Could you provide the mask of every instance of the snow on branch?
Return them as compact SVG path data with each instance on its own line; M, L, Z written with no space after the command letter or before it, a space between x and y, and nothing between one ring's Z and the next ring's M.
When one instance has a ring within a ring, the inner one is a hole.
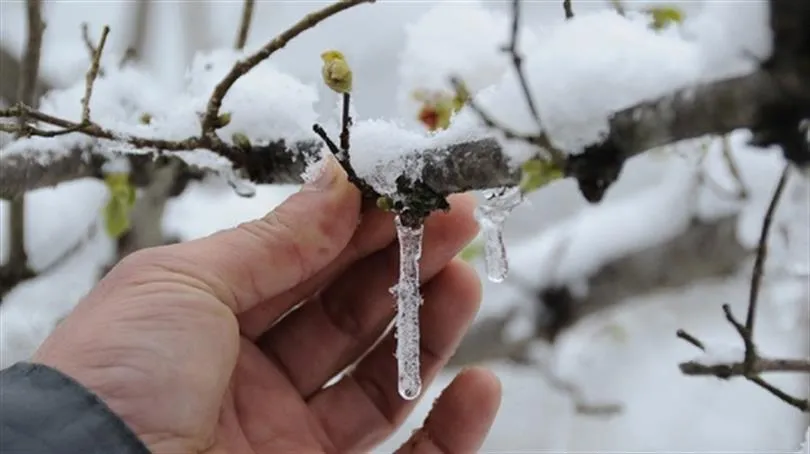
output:
M150 128L129 128L151 134L135 134L94 124L77 123L20 105L0 111L0 117L11 118L25 115L59 130L27 128L30 135L47 137L64 134L73 141L20 140L0 151L0 198L14 198L28 190L98 174L98 165L121 153L122 144L132 152L176 154L187 163L222 174L232 167L243 176L258 184L300 183L305 165L323 154L324 146L311 129L312 122L303 129L299 118L295 123L298 133L283 129L272 115L268 117L262 140L234 134L231 142L219 138L230 122L244 111L219 112L240 88L245 98L244 80L250 77L248 72L303 31L334 14L365 1L357 0L336 3L309 15L256 52L236 62L213 87L201 113L201 130L193 131L186 117L176 120L185 127L161 131ZM752 129L759 144L785 144L799 134L790 130L796 110L806 109L801 100L810 99L808 87L794 81L804 72L802 48L792 44L791 36L802 31L781 26L779 21L808 12L791 7L787 14L780 2L773 2L772 22L775 47L783 46L760 69L750 74L693 85L611 114L604 134L577 150L568 150L561 165L564 176L576 179L584 196L591 202L600 201L608 187L617 179L627 158L657 147L708 134L724 134L740 128ZM378 180L374 187L406 192L421 184L440 196L469 190L516 186L522 179L521 165L543 148L552 149L550 140L530 141L531 155L508 144L480 118L471 118L475 104L462 110L449 130L433 136L420 135L380 121L361 121L352 126L352 166L363 179ZM515 46L517 19L513 23L512 43L507 49L518 62ZM800 163L803 150L794 151L784 150ZM518 74L527 97L526 82L518 65ZM500 85L507 85L518 82L506 76ZM13 125L0 124L3 130L14 131ZM255 115L252 130L260 130ZM74 139L78 135L90 136L89 140ZM627 25L631 33L638 33L634 25ZM177 106L192 102L180 99ZM260 92L252 91L249 96L260 96ZM282 89L265 85L261 89Z
M615 180L625 159L656 147L712 133L720 134L755 125L759 107L777 98L777 89L766 72L760 71L749 75L698 85L618 112L610 119L610 133L606 140L586 148L584 152L568 157L566 175L584 182L600 179ZM176 141L134 136L122 136L104 128L88 127L76 132L101 140L90 140L66 150L50 148L60 146L60 142L20 141L5 148L0 156L0 198L13 198L27 191L97 174L100 165L110 159L112 142L117 139L136 147L169 151L188 151L205 148L203 139L193 137ZM425 138L419 147L397 153L396 160L418 162L421 172L415 176L442 195L471 190L518 185L521 174L494 136L443 144L441 135L433 139ZM313 134L313 139L290 142L280 137L266 145L254 145L245 151L235 144L220 143L216 151L230 158L252 182L262 184L303 183L301 175L308 159L320 155L324 146ZM373 131L375 122L361 120L353 129L353 148L356 154L371 153L362 149L364 143L384 144L388 140L388 148L408 146L389 142L386 133L399 132L393 126L383 133ZM61 128L75 128L79 124L37 112L30 112L30 117ZM0 111L0 117L15 117L28 110L22 105ZM364 122L370 128L364 136ZM371 163L383 166L392 163Z

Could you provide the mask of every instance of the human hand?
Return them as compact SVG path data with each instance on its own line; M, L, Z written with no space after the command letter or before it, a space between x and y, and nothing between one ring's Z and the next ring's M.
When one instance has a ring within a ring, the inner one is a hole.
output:
M317 183L308 185L262 219L198 240L138 252L121 261L52 333L31 360L63 371L99 396L156 453L292 453L369 451L390 435L416 405L398 397L394 333L388 333L350 372L326 388L325 384L369 350L389 324L396 310L389 290L398 275L398 249L391 215L377 210L366 212L358 225L362 198L331 158ZM472 197L453 197L449 214L436 213L426 221L421 271L424 301L421 311L422 379L427 386L452 354L478 309L481 286L473 270L453 257L476 235ZM480 448L500 403L500 384L493 374L480 368L461 372L437 401L423 427L400 449L404 452L472 452Z

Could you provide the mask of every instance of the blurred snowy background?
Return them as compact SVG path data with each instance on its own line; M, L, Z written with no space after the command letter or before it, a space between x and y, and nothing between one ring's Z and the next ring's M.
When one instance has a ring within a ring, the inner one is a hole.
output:
M621 301L568 329L556 342L553 369L563 380L576 385L590 402L622 404L622 412L609 417L578 414L570 395L555 388L539 365L521 365L504 358L488 361L505 385L501 411L483 450L487 452L796 452L808 426L808 417L743 379L723 380L682 376L676 364L694 358L696 350L674 336L679 327L718 342L740 342L723 317L720 305L727 302L740 315L746 306L753 253L762 219L783 164L781 153L747 148L745 130L730 136L730 150L747 190L747 198L729 201L736 184L721 153L722 140L708 137L705 161L695 159L703 141L652 151L631 160L601 206L587 206L572 181L559 182L535 192L507 220L506 237L514 279L500 284L486 283L481 320L514 310L521 314L507 331L519 337L538 303L517 283L565 282L586 292L588 274L625 256L669 242L694 226L694 218L710 224L730 219L727 239L703 246L721 256L742 257L726 269L676 287L664 286L637 294L622 294ZM750 55L768 55L767 3L750 0L668 2L684 11L684 25L655 34L638 25L641 18L615 16L608 1L572 0L577 19L565 25L561 1L525 1L520 49L545 68L535 98L552 135L571 136L592 105L629 105L687 83L752 70ZM449 74L460 74L475 92L497 83L510 63L498 48L508 40L509 8L508 1L388 1L353 8L310 30L271 57L274 66L307 84L319 95L315 110L327 121L335 115L334 99L320 81L320 52L328 47L342 50L355 72L354 100L358 118L396 119L409 127L418 128L413 90L443 88ZM807 357L810 353L810 182L797 176L790 180L776 220L780 234L773 236L757 330L759 347L773 356ZM0 307L0 367L5 367L30 355L58 320L82 297L114 254L114 242L100 233L55 271L12 289ZM167 91L182 89L195 52L232 47L242 8L242 1L151 1L139 66L157 77ZM112 28L104 53L122 55L137 33L137 2L64 1L44 3L46 28L40 75L53 87L67 87L83 80L89 61L81 33L81 22L87 22L96 37L104 24ZM27 249L34 268L45 266L97 222L108 192L98 180L81 180L29 193L25 204ZM196 238L264 214L297 188L261 186L253 199L239 198L224 183L195 181L183 195L169 202L163 219L164 232L182 239ZM325 1L258 1L246 47L251 52ZM19 58L24 46L24 1L0 1L0 42L7 53ZM450 369L429 389L415 414L378 452L391 452L420 424L432 401L456 371ZM808 376L778 373L771 382L803 398L810 394ZM649 265L678 271L696 264L677 255L657 255ZM3 219L0 260L7 260L7 230ZM697 165L713 184L694 185ZM639 9L653 2L626 1L627 10ZM7 216L7 202L0 201L0 218Z

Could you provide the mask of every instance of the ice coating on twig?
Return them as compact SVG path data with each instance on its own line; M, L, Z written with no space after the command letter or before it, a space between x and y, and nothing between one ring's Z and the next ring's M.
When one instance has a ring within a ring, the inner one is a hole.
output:
M519 187L487 189L483 192L487 201L479 205L475 212L475 217L481 227L484 238L484 250L486 271L489 280L493 282L502 282L508 274L508 263L503 236L503 226L508 216L514 208L523 201L523 195Z
M415 228L404 225L399 215L395 219L400 254L400 267L398 283L391 288L391 293L396 296L397 303L396 326L396 355L398 367L398 391L401 397L407 400L412 400L418 397L421 392L422 386L420 370L420 342L419 311L422 301L420 290L419 261L421 257L424 225Z

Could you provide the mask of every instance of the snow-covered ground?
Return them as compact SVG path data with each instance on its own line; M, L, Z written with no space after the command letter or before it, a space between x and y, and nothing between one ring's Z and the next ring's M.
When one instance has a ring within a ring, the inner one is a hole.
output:
M505 384L500 415L485 445L486 452L653 452L796 452L809 419L748 382L681 376L676 363L692 359L697 351L673 335L679 327L721 343L738 341L719 308L726 302L740 315L746 306L750 265L734 277L629 301L616 310L584 321L561 338L558 354L560 373L583 388L591 400L622 403L625 411L609 419L575 414L569 398L551 389L537 369L503 363L490 364ZM233 109L232 130L247 130L253 139L272 132L261 120L272 117L287 135L302 134L314 118L334 122L335 100L319 82L320 51L328 47L343 50L354 68L357 120L369 120L356 135L359 165L369 169L376 155L361 152L401 151L404 143L427 141L415 122L414 90L446 88L446 75L461 75L490 111L520 130L534 126L516 90L506 57L497 50L508 38L509 2L392 1L359 6L301 35L240 84L222 109ZM608 2L573 1L577 19L564 24L561 1L525 1L521 44L535 99L553 141L573 150L604 132L606 113L687 84L750 70L753 61L742 56L768 54L767 3L752 1L677 1L687 16L685 25L655 34L646 28L643 17L622 18L607 10ZM746 148L744 131L732 136L733 151L751 196L744 204L728 203L706 188L695 193L690 183L697 144L685 144L674 151L648 153L631 161L601 207L587 207L571 181L558 182L533 194L515 210L506 225L507 248L514 273L570 282L621 253L661 241L686 229L692 213L703 219L740 212L737 233L740 243L751 248L756 242L762 217L782 165L779 154ZM144 134L183 135L196 127L194 113L234 54L225 51L195 57L184 37L183 18L193 17L201 41L191 47L231 47L242 2L153 2L145 69L118 75L95 89L93 111L98 122ZM810 356L808 276L810 272L810 183L793 177L777 216L786 233L775 237L757 333L762 350L780 356ZM0 309L0 367L28 356L62 315L89 289L112 252L112 243L100 232L82 251L51 274L16 287ZM107 3L87 2L47 3L42 73L60 87L75 86L42 106L75 118L88 57L81 39L80 24L86 20L96 32L106 23L113 29L106 48L111 62L127 47L133 2ZM34 267L45 267L71 239L84 235L105 202L105 187L96 181L79 181L33 192L26 203L28 250ZM296 188L260 187L254 199L239 198L221 182L194 184L182 197L170 203L163 223L167 231L188 240L263 215ZM247 48L249 53L308 12L326 3L319 1L258 1ZM1 2L0 37L3 46L18 54L23 47L22 2ZM448 371L429 389L414 416L378 452L390 452L421 422L434 396L450 381L453 371ZM503 285L486 282L482 316L527 303ZM705 165L713 179L723 187L734 188L714 141ZM772 381L795 394L809 395L807 377L783 374ZM131 100L155 116L155 131L131 121L141 112L114 105L117 99ZM451 140L475 130L472 117L462 115L442 140ZM0 261L7 257L6 234L0 235ZM510 155L520 160L526 150L510 144ZM205 62L219 62L210 73L202 70ZM634 9L653 2L625 2ZM567 246L562 256L554 252L561 243ZM0 219L8 206L0 201ZM200 17L208 9L208 26Z

